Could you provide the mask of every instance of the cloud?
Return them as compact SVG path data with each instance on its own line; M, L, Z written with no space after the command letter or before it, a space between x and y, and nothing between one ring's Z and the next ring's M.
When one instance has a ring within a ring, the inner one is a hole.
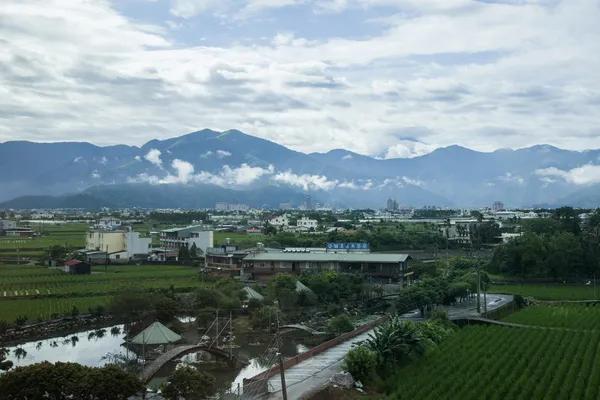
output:
M104 156L102 157L101 158L99 162L102 164L106 165L108 163L108 159Z
M133 158L137 161L140 161L141 160L140 156L135 156L135 158Z
M151 149L144 157L146 160L160 168L163 168L162 164L161 155L162 154L160 150L156 149Z
M344 156L343 155L342 160L350 160L354 157L350 154L348 154Z
M543 169L539 169L535 171L536 174L543 177L542 179L544 182L551 183L553 182L552 177L560 178L569 183L577 185L586 185L600 183L600 165L588 164L566 171L553 167Z
M231 156L232 154L231 152L222 150L217 150L216 153L219 158L222 158Z
M333 189L338 186L338 182L334 180L329 180L325 175L313 175L305 174L299 175L294 173L290 170L277 173L273 178L274 181L288 185L299 187L306 191L311 190L323 190L328 191Z
M482 151L503 147L516 148L542 142L579 150L597 146L600 111L600 11L595 0L510 1L426 0L341 0L317 1L270 0L171 0L149 4L148 13L140 13L115 1L22 0L3 3L0 9L0 77L0 140L61 141L89 141L96 144L140 144L209 126L222 131L235 128L304 152L325 152L341 146L361 154L410 157L455 143ZM389 133L402 128L419 128L411 137L424 145L409 143Z
M212 151L206 151L208 152L204 153L199 157L203 158L206 158L210 157L213 153Z
M83 157L79 156L77 157L72 161L75 163L77 163L83 160Z
M424 183L421 181L416 179L412 179L405 176L403 176L402 179L405 183L416 186L422 186Z
M525 183L524 179L520 176L518 175L514 175L508 172L507 171L504 175L500 176L499 175L496 179L503 182L512 183L516 183L520 185Z
M101 176L97 170L94 170L91 175L93 179L99 179Z
M273 175L275 166L271 165L266 168L256 167L252 167L247 164L242 164L238 167L233 168L227 165L223 166L221 170L217 173L202 171L196 173L193 165L187 161L176 159L170 164L175 174L169 173L163 177L143 173L138 175L134 178L129 179L129 182L138 183L165 184L212 184L224 187L234 187L247 186L252 184L264 176Z
M388 148L383 158L385 159L404 158L411 158L421 156L429 153L435 150L437 146L414 141L407 140L403 140L398 143Z

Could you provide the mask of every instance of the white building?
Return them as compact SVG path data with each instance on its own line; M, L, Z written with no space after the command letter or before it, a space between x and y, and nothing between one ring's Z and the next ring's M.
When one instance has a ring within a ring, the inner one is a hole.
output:
M105 217L98 220L96 220L94 225L94 229L105 230L112 230L121 226L122 225L122 221L116 218L110 217Z
M300 227L312 228L317 229L318 225L318 221L307 217L301 217L297 222L297 226Z
M116 231L99 231L87 232L85 251L101 251L107 253L110 259L120 260L127 260L131 259L136 255L146 255L150 252L151 242L152 238L140 238L140 233L127 230L120 230Z
M289 217L286 213L286 215L284 215L272 218L269 222L271 225L276 226L280 226L285 227L289 225Z
M199 225L182 228L173 228L160 231L160 246L168 251L178 251L181 246L186 246L190 249L194 243L199 251L200 250L204 253L208 247L214 247L214 235L213 231L204 230L203 226Z
M8 230L12 229L16 229L17 225L16 221L13 221L0 219L0 231Z
M31 218L34 219L50 219L54 218L54 213L53 213L42 211L38 212L36 212L31 214Z

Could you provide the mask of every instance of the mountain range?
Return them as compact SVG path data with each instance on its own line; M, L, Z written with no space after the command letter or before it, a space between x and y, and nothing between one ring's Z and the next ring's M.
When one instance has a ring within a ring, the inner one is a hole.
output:
M39 143L14 140L0 144L0 208L65 208L132 207L199 208L214 207L216 202L241 203L254 207L278 207L280 203L302 204L307 194L316 201L341 207L384 207L388 198L396 198L399 204L417 206L449 206L472 207L489 206L495 201L502 201L510 207L541 205L547 206L570 205L596 208L600 203L600 150L576 151L563 150L549 145L539 145L517 150L503 149L492 152L480 152L457 146L441 148L420 157L400 159L381 159L338 149L323 153L304 154L275 143L234 130L223 132L203 130L179 137L163 140L152 140L140 147L122 145L102 147L83 142Z

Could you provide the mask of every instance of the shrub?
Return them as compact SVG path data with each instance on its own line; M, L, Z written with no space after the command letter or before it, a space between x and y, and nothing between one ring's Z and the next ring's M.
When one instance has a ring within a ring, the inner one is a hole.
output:
M176 370L161 388L163 395L169 400L177 400L182 398L189 399L205 399L211 396L215 393L215 386L216 380L212 375L199 371L192 367L187 366Z
M354 326L348 317L343 315L332 318L327 325L327 332L329 336L337 336L343 333L348 332L354 330Z
M525 300L522 295L518 294L515 294L514 297L514 301L515 305L519 308L523 308L525 305Z
M358 347L355 347L350 350L345 357L341 367L344 372L349 372L356 381L361 381L361 383L368 382L371 378L375 369L376 363L376 354L363 345L359 345Z

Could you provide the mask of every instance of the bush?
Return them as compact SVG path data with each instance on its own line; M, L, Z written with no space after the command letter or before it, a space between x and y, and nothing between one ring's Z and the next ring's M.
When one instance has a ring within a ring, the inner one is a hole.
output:
M367 382L372 378L376 364L376 354L363 345L359 345L358 347L355 347L350 350L345 357L341 367L344 372L349 372L356 381L361 381L361 383Z
M341 306L338 304L329 304L327 307L327 313L332 316L336 316L340 314L341 312Z
M522 295L519 294L515 294L514 297L514 302L518 309L519 308L523 308L525 305L525 300Z
M216 391L215 386L216 380L212 375L199 371L192 367L187 366L176 370L161 387L163 395L169 400L177 400L182 398L189 399L205 399L213 395Z
M346 315L343 315L332 318L327 325L327 332L329 336L337 336L343 333L348 332L354 330L354 327L350 319Z

